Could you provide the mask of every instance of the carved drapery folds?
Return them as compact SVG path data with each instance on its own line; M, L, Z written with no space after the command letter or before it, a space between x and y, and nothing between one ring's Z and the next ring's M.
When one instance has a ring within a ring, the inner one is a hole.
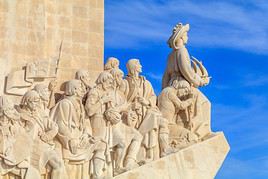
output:
M145 77L140 75L142 68L139 59L130 59L127 64L127 75L124 75L123 71L119 69L119 60L113 57L108 59L105 69L99 76L94 84L90 84L90 74L85 70L79 70L70 81L64 82L64 94L55 94L56 81L54 80L47 84L30 84L30 89L23 96L20 104L14 105L7 96L2 96L0 100L0 177L16 176L24 179L35 178L57 179L62 178L99 178L112 177L150 162L166 156L192 144L207 139L210 135L210 102L198 89L198 87L207 85L210 78L207 71L200 61L194 58L190 59L188 52L185 47L189 25L178 24L175 28L169 41L172 51L168 58L167 68L163 78L163 90L157 97L150 82ZM27 68L27 79L40 76L48 78L55 76L49 74L45 75L42 73L48 73L46 69L41 69L43 63L38 63L39 68L35 67ZM57 67L52 65L54 70Z

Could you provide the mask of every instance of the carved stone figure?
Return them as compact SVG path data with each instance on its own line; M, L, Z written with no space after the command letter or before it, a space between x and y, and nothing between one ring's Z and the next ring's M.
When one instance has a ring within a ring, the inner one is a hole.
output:
M20 117L19 113L15 110L13 102L5 96L1 96L0 99L0 177L8 173L12 173L19 176L24 179L38 179L40 176L39 172L30 165L29 156L30 158L30 150L21 150L21 147L26 145L31 149L32 143L30 135L25 132L20 123Z
M178 91L178 97L182 100L188 100L190 95L190 98L192 98L192 104L184 110L179 111L178 114L176 123L186 128L197 135L199 139L201 139L211 134L210 123L210 109L210 104L209 102L203 94L197 89L193 87L191 88L189 83L186 80L182 79L178 81L179 86ZM204 112L204 108L208 110Z
M50 94L49 90L47 85L43 84L39 84L35 85L35 86L33 90L37 92L39 94L40 98L40 106L39 104L40 109L48 113L46 114L49 114L49 109L48 109Z
M115 87L116 85L115 90L117 91L127 98L127 93L128 95L129 88L127 80L123 79L124 75L124 72L118 68L115 68L110 71L110 72L112 75L115 81ZM128 107L127 105L126 107Z
M211 133L210 124L210 117L211 105L209 101L197 88L203 86L208 85L210 81L210 78L206 69L200 61L193 57L191 61L188 51L185 46L188 41L188 32L190 28L189 24L184 25L180 23L174 27L173 32L171 36L168 41L169 46L173 49L168 58L167 68L163 77L162 88L164 88L168 86L171 81L176 80L185 79L193 88L193 93L196 99L194 103L193 107L195 111L191 114L195 114L197 121L207 121L201 123L206 125L206 130L202 131L204 128L200 126L199 130L199 138L203 138Z
M82 103L85 105L87 98L87 94L93 87L93 85L91 83L90 75L88 71L83 69L76 71L75 78L76 80L80 80L81 81L83 94Z
M169 137L170 145L174 148L181 148L186 147L186 146L198 141L198 139L196 135L191 130L187 127L191 125L189 121L183 120L183 122L180 116L181 113L186 114L188 114L190 105L193 105L193 97L190 93L189 95L191 89L189 84L187 81L183 80L179 81L180 80L175 80L171 82L171 86L165 88L161 93L158 98L158 106L164 118L165 117L169 122ZM183 100L179 97L183 97L189 94L186 99Z
M191 84L196 87L207 85L209 82L210 77L209 79L207 72L205 68L198 60L194 59L193 63L195 68L192 68L191 64L191 60L188 51L185 46L186 43L187 45L188 39L188 32L190 28L189 24L184 25L180 23L174 27L173 32L171 36L168 41L169 47L172 48L172 52L169 54L168 59L166 70L163 77L162 86L163 89L168 86L169 82L179 78L182 77L188 81ZM196 63L198 63L200 68L199 69Z
M89 116L91 123L93 135L105 139L107 138L107 133L106 129L107 125L107 121L105 120L104 113L110 106L111 108L111 103L113 100L114 90L113 92L114 86L113 77L109 72L103 71L98 77L96 81L96 86L88 93L85 108L88 116Z
M137 113L135 113L137 112L131 109L129 109L127 113L124 113L124 115L123 120L125 124L131 127L136 129L137 127L136 128L138 121L138 117L139 117Z
M74 162L78 164L81 164L92 159L93 164L94 168L93 173L93 177L96 178L103 176L103 170L105 162L105 154L106 144L100 138L95 138L91 135L91 131L90 127L89 122L85 117L85 112L84 107L82 103L83 92L82 88L82 84L80 80L71 80L66 83L65 90L65 98L57 103L51 114L52 117L59 127L59 131L57 136L62 146L62 150L63 158L65 162L70 163Z
M171 82L171 85L163 89L163 90L158 97L158 106L164 118L168 119L170 125L171 124L176 124L177 120L177 115L180 110L184 110L189 106L192 104L193 100L194 99L190 98L184 101L180 100L180 99L178 96L178 89L180 88L178 80L175 80Z
M110 125L111 140L111 145L110 147L114 150L115 166L115 172L114 170L115 175L119 174L123 172L134 168L135 167L139 166L137 163L137 155L140 149L142 139L142 135L134 128L132 128L126 125L122 122L122 117L119 111L115 108L110 108L105 112L105 116Z
M128 75L124 78L124 72L119 68L120 62L116 57L109 57L103 66L103 10L104 0L79 0L67 0L71 3L58 3L58 1L39 1L33 3L29 1L12 1L5 0L0 6L1 20L5 27L0 30L1 38L0 77L0 95L8 95L18 103L14 104L7 96L0 96L0 179L97 179L146 178L213 178L228 152L229 147L222 133L212 133L210 126L210 115L211 105L209 101L198 88L209 84L210 78L206 69L201 61L189 55L187 48L189 24L184 25L180 23L175 26L168 42L172 52L168 55L167 66L163 77L161 94L157 97L151 84L145 77L141 76L142 67L138 59L130 59L127 64ZM33 11L31 18L22 9L27 6L28 10ZM76 19L70 22L68 18L74 14ZM85 24L90 18L90 28ZM166 156L175 152L179 153L172 155ZM18 33L22 26L23 31ZM55 19L60 22L55 24Z
M39 84L36 84L33 89L35 91L39 94L41 100L40 101L40 109L46 112L49 114L50 109L55 106L55 94L54 92L57 82L56 80L52 80L49 84L49 85L43 83Z
M142 135L134 128L129 127L122 122L122 114L128 111L129 107L127 102L126 97L122 90L122 83L125 87L127 85L127 81L123 79L124 74L119 68L115 68L110 71L114 78L115 85L113 89L110 93L111 97L113 98L109 105L112 106L105 111L105 117L107 121L110 125L110 129L112 132L112 145L111 147L115 148L116 154L115 168L115 172L119 173L124 170L128 170L136 166L137 166L137 162L136 158L140 148L142 139ZM123 170L122 165L124 168Z
M51 178L57 179L63 177L63 162L59 154L55 151L55 147L54 138L57 134L58 128L57 124L50 119L46 112L42 111L39 107L40 103L40 98L39 94L35 91L27 91L23 97L20 110L22 120L26 129L30 132L33 142L33 146L31 150L31 165L38 169L40 173L44 173L49 167L52 169Z
M156 105L156 100L157 98L152 87L151 83L144 78L146 77L140 76L140 72L142 72L142 67L138 59L132 59L127 62L128 75L126 78L129 87L129 91L127 96L127 100L131 105L131 109L136 112L138 116L138 120L136 124L136 127L143 136L142 148L141 152L143 157L147 160L153 160L158 159L160 155L164 156L169 153L168 148L168 133L169 133L167 120L163 118L159 110ZM160 153L158 147L160 145Z
M80 80L82 83L83 91L84 89L86 93L87 92L91 89L92 89L91 81L89 71L82 69L80 70L78 70L75 75L75 79L78 80Z
M105 71L109 71L115 68L119 68L119 65L120 63L118 59L114 57L109 57L105 65L104 64L104 69Z

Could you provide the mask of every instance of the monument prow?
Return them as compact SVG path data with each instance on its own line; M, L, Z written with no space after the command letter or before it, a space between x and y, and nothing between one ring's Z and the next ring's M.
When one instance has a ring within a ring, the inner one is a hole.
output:
M186 47L188 39L189 24L184 25L180 23L175 26L168 41L171 51L167 61L167 66L164 74L161 93L157 96L150 81L141 75L142 71L142 65L139 59L129 59L126 65L127 75L120 68L120 60L114 57L108 58L106 64L103 64L104 34L103 24L104 14L104 0L69 0L65 2L43 0L39 1L13 1L5 0L0 2L0 10L4 15L1 22L3 32L0 38L4 44L0 51L0 66L3 70L0 74L0 128L0 179L105 179L109 178L122 179L201 179L211 179L215 177L230 148L222 132L212 132L211 127L211 104L208 98L198 89L210 84L209 74L203 63L196 59L192 60Z
M154 178L161 179L202 179L213 179L216 175L227 155L230 149L229 145L223 133L224 132L217 132L204 141L194 144L179 151L175 153L147 164L117 176L113 179L150 179Z

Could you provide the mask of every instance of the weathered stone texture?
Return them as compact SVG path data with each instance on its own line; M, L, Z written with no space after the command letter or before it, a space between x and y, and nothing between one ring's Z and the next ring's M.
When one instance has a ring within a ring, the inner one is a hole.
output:
M9 0L0 0L0 66L5 68L0 69L0 96L4 92L4 82L5 78L8 73L19 69L26 64L26 63L59 55L60 44L62 43L61 59L58 74L59 84L65 80L73 78L75 71L82 68L88 69L92 74L92 78L96 77L99 72L103 70L104 34L104 0L66 0L62 1L56 0L25 0L21 1Z
M223 133L221 131L212 137L204 141L183 149L176 153L160 159L151 163L145 165L133 170L129 171L113 178L117 179L147 179L151 178L160 179L167 179L165 178L174 179L213 179L216 175L230 149L229 145L225 138Z

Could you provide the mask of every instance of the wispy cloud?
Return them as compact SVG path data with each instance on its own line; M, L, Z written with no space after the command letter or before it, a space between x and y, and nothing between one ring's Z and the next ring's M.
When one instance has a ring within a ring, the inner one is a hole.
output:
M268 160L267 156L262 158L258 158L257 160L250 160L246 161L234 158L227 158L223 167L223 168L216 178L219 179L227 179L225 178L232 179L242 178L245 179L264 178L267 176L268 172L268 168L267 164Z
M232 145L232 151L236 154L246 150L253 149L256 147L264 146L268 146L268 134L266 128L260 128L260 126L267 126L268 124L267 118L268 114L267 110L268 106L268 100L267 96L263 95L245 95L244 97L247 104L240 106L234 105L214 104L213 109L213 121L217 120L215 128L224 130L227 136L232 134L232 138L230 138L230 142Z
M148 73L145 75L152 79L158 81L156 82L161 82L162 80L163 75L161 74L156 74L152 72Z
M260 74L262 75L258 74L260 75L256 74L248 74L243 82L244 83L244 87L259 87L268 85L268 74Z
M268 17L268 3L264 1L247 1L249 4L236 4L232 2L228 2L212 1L204 3L197 1L191 1L173 0L165 1L143 0L128 1L124 0L120 1L107 2L106 8L112 13L106 14L106 45L110 48L145 48L147 43L165 43L168 38L173 27L178 21L186 22L191 24L190 38L189 42L191 46L206 47L217 47L232 48L257 53L268 54Z

